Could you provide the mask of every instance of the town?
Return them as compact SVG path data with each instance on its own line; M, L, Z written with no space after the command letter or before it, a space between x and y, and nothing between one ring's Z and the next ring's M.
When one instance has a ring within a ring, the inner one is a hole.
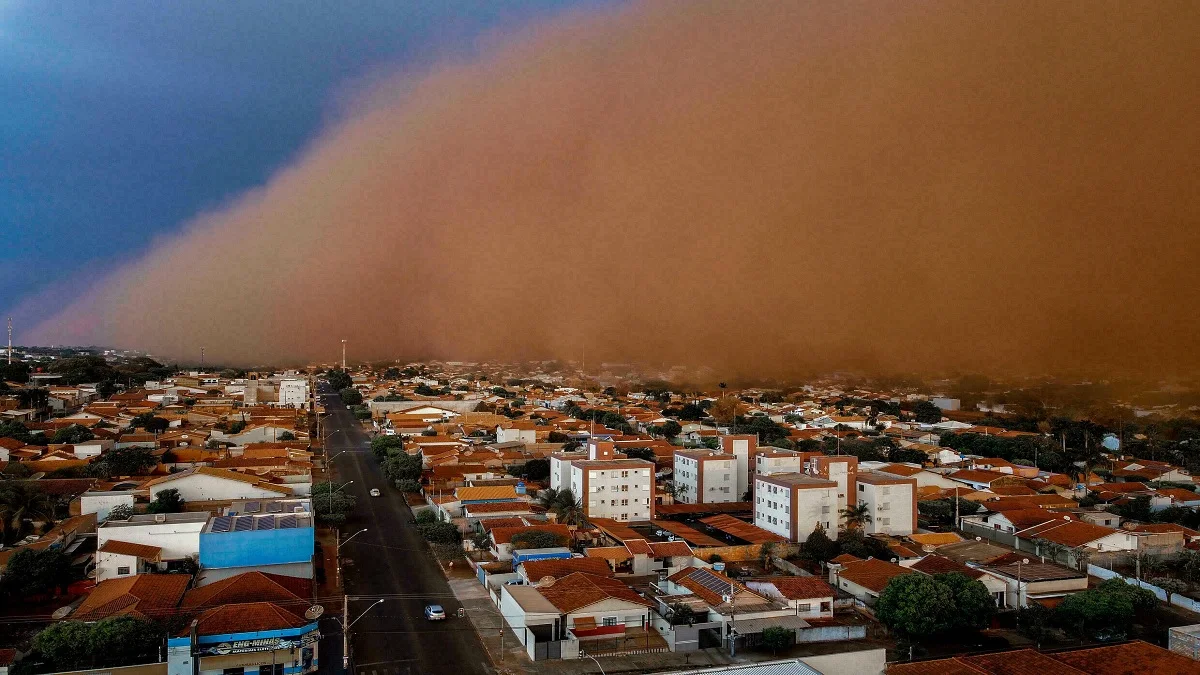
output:
M1131 395L1097 382L995 382L976 376L929 380L828 376L805 384L770 386L693 385L684 370L553 362L328 363L281 371L169 367L142 353L86 349L10 348L0 389L0 500L5 536L0 554L0 675L59 673L145 675L488 673L1008 673L1015 668L1068 673L1200 673L1200 496L1191 471L1200 466L1194 390L1172 386Z

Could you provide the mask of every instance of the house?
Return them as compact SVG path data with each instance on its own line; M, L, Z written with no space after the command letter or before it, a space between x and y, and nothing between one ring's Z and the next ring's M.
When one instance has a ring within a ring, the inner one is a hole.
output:
M162 570L181 565L183 560L199 554L199 535L210 517L208 513L137 514L126 520L108 520L96 530L98 550L102 550L110 539L130 544L137 544L161 549L157 567ZM104 574L109 578L118 576L115 569Z
M112 617L125 616L147 619L168 619L175 611L191 580L190 576L183 574L142 574L123 578L100 581L96 586L71 614L70 619L78 621L93 622Z
M128 542L110 538L97 550L95 558L96 566L96 580L98 581L153 572L162 561L162 547Z
M1142 641L1133 641L1115 645L1044 653L1030 649L1013 650L916 662L889 664L886 670L887 675L927 675L933 673L941 675L1011 675L1015 673L1041 673L1047 675L1125 675L1132 673L1154 673L1180 675L1197 672L1196 662L1185 656Z
M1029 558L1030 562L1026 563L1025 559L999 565L983 565L978 569L1006 582L1006 586L1004 607L1013 607L1018 608L1026 606L1029 600L1042 601L1054 598L1059 598L1087 589L1088 585L1088 575L1057 564L1040 562L1035 558Z
M577 572L581 572L601 576L615 576L606 559L591 557L578 558L568 557L566 558L538 559L522 560L516 567L516 571L520 579L527 584L537 585L548 578L558 579Z
M679 604L697 606L692 597L700 602L699 607L707 609L706 621L720 624L722 629L721 638L725 640L731 637L741 640L743 645L751 645L757 642L765 628L773 626L788 628L799 631L809 628L810 624L797 615L797 609L784 602L770 599L752 590L718 571L705 567L688 567L672 575L665 581L651 586L663 593L657 597L661 609Z
M189 469L148 481L145 486L149 488L151 497L156 498L158 493L166 489L176 489L185 502L222 501L230 501L240 499L269 499L293 495L293 488L277 484L256 476L229 470L202 466Z
M583 551L586 558L604 560L616 574L640 576L652 574L671 574L679 569L692 563L693 555L691 547L684 541L660 542L647 542L642 539L626 539L622 546L602 547L590 547Z
M904 567L881 560L870 558L863 560L843 554L834 559L829 567L830 583L836 588L842 590L868 605L873 605L892 578L906 574L920 573Z
M1003 579L977 567L969 567L944 556L933 554L925 556L910 566L910 569L932 576L937 574L950 573L958 573L981 582L987 589L998 607L1004 607L1008 583Z
M298 611L306 610L312 604L313 586L311 580L290 576L253 571L232 576L188 590L184 595L180 607L189 610L200 610L231 604L258 602L269 602Z
M570 541L571 532L568 526L559 524L541 524L531 525L492 527L488 530L491 541L491 551L494 557L501 562L513 559L512 537L522 532L535 531L543 531L552 533L564 541Z
M705 450L677 450L674 455L674 465L673 480L676 488L675 499L678 503L713 503L738 501L743 493L737 492L738 460L734 455Z
M755 477L754 525L795 542L804 542L817 527L822 527L831 538L836 538L838 529L838 494L842 488L834 481L801 474L777 474Z
M135 501L134 494L130 491L89 491L80 495L80 508L82 514L96 514L98 520L103 521L107 519L110 512L115 506L126 506L133 508Z
M641 629L649 625L654 603L640 595L624 583L610 577L577 572L550 583L538 586L537 590L559 613L565 627L572 636L584 643L590 640L611 638L616 635L623 635L632 628Z
M816 618L833 618L833 602L836 592L825 580L818 577L778 576L759 579L752 579L744 582L748 589L766 598L784 602L789 607L796 610L797 616L807 619Z
M864 533L869 534L909 535L917 530L917 484L916 479L871 472L858 472L855 479L857 503L866 507L870 517L863 525Z

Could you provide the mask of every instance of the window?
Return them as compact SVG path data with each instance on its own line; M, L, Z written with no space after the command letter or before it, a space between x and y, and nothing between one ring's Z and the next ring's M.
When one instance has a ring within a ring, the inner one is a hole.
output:
M620 487L620 491L623 492L628 492L629 490L629 486L627 485L621 485Z
M616 506L617 502L617 500L613 499L614 500L610 500L610 506Z
M604 617L602 621L602 626L613 626L617 625L618 617L614 616L610 616L608 617Z
M826 514L830 513L830 507L828 506L822 506L821 508L821 512L822 514Z
M880 521L881 526L885 527L890 525L890 519L888 518L881 518Z
M629 472L628 470L625 470L621 471L621 477L624 478L628 478L629 476Z
M129 575L131 570L129 566L119 566L117 569L117 575Z
M629 502L629 500L627 499L622 499L621 501L621 505L624 506L628 506Z
M264 665L259 667L259 675L283 675L284 671L284 664L280 663L272 665Z
M227 668L223 670L223 675L243 675L245 669L241 667L237 667L235 668Z
M797 608L799 612L807 612L811 611L811 603L800 603Z

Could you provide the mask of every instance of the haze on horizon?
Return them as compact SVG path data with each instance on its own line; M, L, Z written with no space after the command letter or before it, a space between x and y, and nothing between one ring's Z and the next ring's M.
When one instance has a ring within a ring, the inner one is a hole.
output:
M655 0L601 12L573 12L496 40L481 56L385 80L266 186L201 217L137 262L120 269L34 331L39 343L111 344L192 360L203 345L210 360L245 364L333 359L345 337L357 358L558 358L685 363L753 376L845 368L896 371L1194 373L1198 371L1200 212L1200 14L1191 3L755 3Z

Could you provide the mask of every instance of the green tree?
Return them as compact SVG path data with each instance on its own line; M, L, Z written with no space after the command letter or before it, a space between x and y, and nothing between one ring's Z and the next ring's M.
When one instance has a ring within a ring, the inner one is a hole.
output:
M134 509L131 505L125 504L121 504L112 508L108 513L107 520L129 520L134 514Z
M559 524L583 526L587 524L586 513L580 501L576 499L571 489L559 490L555 495L554 501L551 507Z
M394 482L395 486L402 492L407 493L420 493L422 489L420 482L412 479L406 479L402 480L398 480Z
M230 423L229 422L227 433L230 435L235 435L241 433L246 428L247 424L245 420L236 420Z
M941 634L955 626L958 620L953 591L949 586L939 583L932 577L917 573L895 576L889 581L880 595L874 609L879 620L896 633L917 641Z
M332 388L338 392L353 385L353 381L350 375L346 371L334 369L327 372L327 380Z
M919 401L914 408L914 418L918 423L929 424L936 424L940 422L942 418L942 412L934 403L927 401Z
M90 430L80 425L71 425L60 429L54 434L52 442L56 444L75 444L93 440L94 436Z
M295 441L297 438L293 432L289 431L285 431L278 435L277 440L280 441Z
M9 381L22 384L28 382L31 370L29 365L19 361L11 363L0 363L0 381Z
M779 626L770 626L763 629L761 636L761 642L763 646L771 650L773 654L777 653L779 649L788 647L795 642L795 631L790 629Z
M95 477L111 478L119 476L133 476L144 472L156 466L159 461L153 456L153 451L147 448L131 447L110 450L102 455L100 460L91 465L89 473Z
M1017 616L1018 631L1023 635L1035 641L1038 645L1047 640L1051 633L1054 622L1054 612L1040 603L1034 602L1025 607L1018 609Z
M352 387L348 387L340 390L339 395L344 404L351 406L360 405L364 401L360 391Z
M170 426L169 420L155 416L146 422L145 426L146 432L157 434L165 432Z
M658 427L659 433L669 439L675 438L682 432L682 428L680 424L673 420L669 420Z
M11 555L0 583L7 594L23 598L34 594L53 593L58 589L65 587L71 580L71 565L67 554L58 549L41 549L21 548Z
M523 470L526 477L531 480L538 481L544 480L549 477L550 473L549 459L534 459L526 462Z
M510 541L513 550L550 548L564 546L568 543L564 537L550 531L530 529L514 534Z
M156 514L179 513L183 511L185 502L177 489L169 488L158 492L147 508L148 513Z
M29 444L34 440L33 435L21 422L14 420L0 422L0 438L5 437L14 439L24 443Z
M1148 582L1162 589L1166 594L1166 601L1169 606L1173 594L1183 593L1189 590L1189 584L1182 580L1172 577L1155 577L1148 580Z
M822 564L827 562L838 555L838 544L829 538L824 528L819 524L800 546L800 557L815 563Z
M35 481L8 481L0 485L0 524L4 529L5 539L10 542L20 539L25 533L31 523L38 522L53 523L56 515L56 503Z
M165 634L162 628L153 622L127 616L122 616L102 620L94 625L87 644L92 657L92 663L97 667L108 668L138 664L158 662Z
M384 462L383 471L386 477L393 482L405 480L419 480L423 470L422 461L420 457L402 453L390 455Z
M371 451L378 461L383 461L390 455L404 452L404 440L402 436L398 435L383 435L374 437L371 441L370 444Z
M671 625L685 625L690 626L694 624L697 618L696 612L688 605L680 603L674 603L669 606L669 618Z
M1117 577L1103 582L1097 587L1068 596L1055 608L1055 616L1058 623L1069 632L1080 637L1092 638L1105 634L1127 634L1137 612L1153 608L1158 601L1151 592L1126 583Z
M433 523L421 524L416 527L421 535L428 541L432 543L447 544L457 544L461 539L461 534L457 526L451 523L443 522L435 522Z
M313 485L311 497L316 518L319 523L330 525L339 525L345 522L349 513L356 504L356 498L340 489L338 485L325 481Z
M955 617L953 630L979 631L987 627L996 610L996 605L988 589L980 582L961 573L954 572L935 575L935 581L950 589L954 597Z
M49 626L34 637L32 644L35 652L49 666L45 669L51 672L83 669L92 665L91 642L92 625L76 621L63 621Z

